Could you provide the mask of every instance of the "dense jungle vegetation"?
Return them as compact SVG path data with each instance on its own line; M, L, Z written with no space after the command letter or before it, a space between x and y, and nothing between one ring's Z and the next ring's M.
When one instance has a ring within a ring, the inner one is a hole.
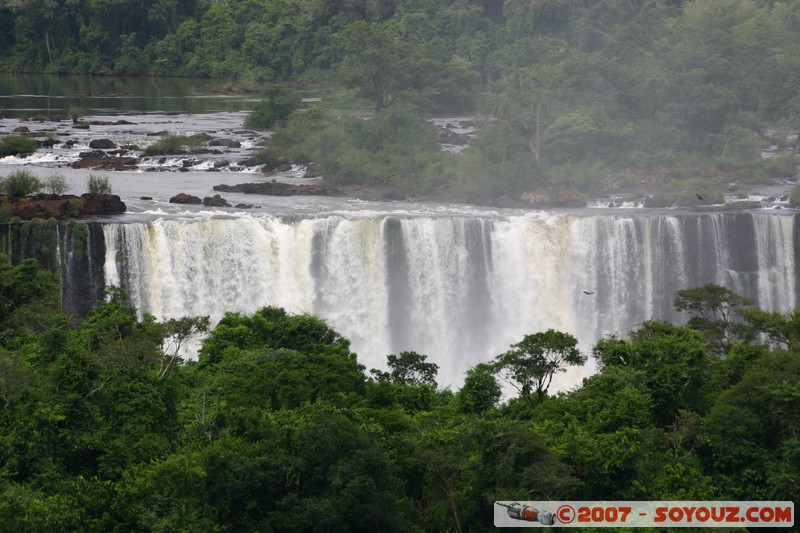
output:
M674 304L689 318L686 326L653 321L642 324L625 339L609 337L597 341L592 351L599 371L570 392L547 394L548 379L562 368L586 361L570 335L552 330L529 334L494 360L470 369L458 391L437 386L437 365L413 351L388 356L388 370L367 372L342 336L316 317L266 307L252 315L229 314L204 338L198 361L181 361L177 348L210 328L207 317L159 322L126 306L122 292L112 288L107 301L79 322L58 312L58 287L54 277L28 258L13 266L5 259L0 264L0 531L491 531L494 500L584 499L589 500L797 500L800 496L800 313L765 313L731 291L712 285L678 292ZM506 379L517 393L502 402L498 378Z
M162 76L207 76L239 80L328 80L352 89L333 91L322 102L337 111L325 119L323 131L295 138L294 156L313 157L327 177L342 183L387 183L408 193L425 195L448 189L459 198L478 201L540 190L556 198L636 187L658 187L676 194L702 192L710 196L720 185L734 180L754 182L796 175L800 104L800 0L760 0L388 0L230 0L98 0L86 3L67 0L7 0L0 2L0 71ZM480 138L459 158L437 153L418 118L445 113L468 113L491 118L480 125ZM367 126L341 112L360 104L371 109L379 120ZM762 161L760 150L770 144L778 146L780 157Z

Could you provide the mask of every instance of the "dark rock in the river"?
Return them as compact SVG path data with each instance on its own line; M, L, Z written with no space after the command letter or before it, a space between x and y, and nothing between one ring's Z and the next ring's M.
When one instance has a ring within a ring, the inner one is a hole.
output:
M212 136L207 133L203 132L202 132L194 134L190 136L190 138L195 139L202 142L206 142L212 139Z
M124 213L126 210L126 205L121 200L118 195L102 194L91 194L87 193L80 196L84 203L84 215L111 215Z
M265 174L270 175L287 172L291 170L293 166L288 161L277 166L269 171L265 171Z
M72 139L64 142L65 147L71 148L72 147L79 141Z
M27 197L8 203L9 215L13 217L18 217L23 220L30 220L36 218L54 218L61 219L100 215L111 215L125 213L126 206L117 195L95 195L85 194L80 197L69 195L58 196L52 195L44 195L36 197Z
M28 197L22 198L8 204L9 216L18 217L23 220L30 220L36 218L78 218L83 212L83 201L75 195L54 200L52 199L38 199L35 197Z
M588 195L575 190L560 190L560 189L553 192L551 196L553 200L553 205L557 207L570 207L575 208L586 207L586 203L589 198Z
M312 162L307 164L304 173L303 178L315 178L320 176L320 169L317 163Z
M381 199L388 201L402 201L407 199L405 195L402 194L397 191L387 191L381 194Z
M292 167L291 162L287 157L278 157L277 158L271 159L264 164L263 172L268 175L271 175L277 173L290 171ZM253 163L247 166L254 166L259 164L251 158L248 162Z
M250 204L246 204L240 203L241 204L236 204L236 206L234 207L241 209L252 209L254 205Z
M260 164L255 158L251 157L244 160L239 161L238 164L243 167L251 167L256 166Z
M277 196L310 195L335 196L343 194L342 191L325 183L317 183L306 185L294 185L286 183L276 182L268 182L266 183L246 183L234 185L218 185L213 187L214 191L253 194L259 194Z
M182 162L182 166L186 168L196 165L199 161L195 159L184 159Z
M135 123L129 121L123 120L111 121L107 121L95 120L88 123L92 125L102 126L125 125L131 125Z
M167 159L166 157L162 157L158 159L158 164L160 164L162 165L166 163Z
M56 139L52 139L48 138L48 139L41 140L40 143L42 147L51 148L55 145L60 143L61 145L62 141Z
M141 151L141 149L138 145L132 144L124 144L126 145L121 145L120 148L131 151Z
M186 167L181 167L177 170L180 172L189 172L189 169Z
M202 200L203 205L210 207L230 207L230 204L223 198L219 195L215 195L212 197L204 197L203 202Z
M30 133L30 129L28 127L24 126L20 126L18 127L13 129L12 131L15 133Z
M562 189L555 187L550 188L542 188L525 192L521 195L520 200L524 203L536 207L585 207L588 196L583 193L569 189Z
M210 146L222 146L228 148L241 148L241 142L237 140L231 139L213 139L207 144Z
M115 143L109 139L96 139L89 142L89 147L95 149L113 149L117 147Z
M230 165L230 161L222 159L224 160L219 160L215 161L213 167L219 169L217 168L225 167Z
M149 196L142 196L138 199L143 200L153 200L153 198Z
M541 189L523 192L521 196L521 201L535 207L549 206L551 202L550 194L547 190Z
M169 203L184 204L202 204L203 202L200 198L196 196L184 193L180 193L172 198L170 198Z
M72 128L77 129L83 129L87 130L90 128L90 124L87 122L76 122L72 124Z
M72 163L71 168L87 168L105 170L135 170L137 167L137 159L133 157L118 157L112 156L101 150L94 150L79 153L80 160Z
M737 201L726 203L722 208L723 210L728 211L735 211L755 209L759 209L763 206L760 201L753 201L748 200L744 201ZM715 206L708 206L713 208Z
M352 196L360 199L374 201L385 201L406 200L407 196L393 187L384 185L350 185L343 189L342 193L348 196Z
M84 158L99 158L108 157L105 151L99 150L93 150L91 151L84 151L79 153L79 157Z
M53 119L49 117L42 115L37 115L35 116L30 118L29 120L33 122L39 122L39 123L55 121L56 122L60 121L60 119Z

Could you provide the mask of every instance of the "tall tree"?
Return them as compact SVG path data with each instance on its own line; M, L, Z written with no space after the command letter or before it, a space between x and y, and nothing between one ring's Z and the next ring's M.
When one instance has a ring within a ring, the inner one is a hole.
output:
M736 293L725 287L712 284L708 284L703 287L679 290L674 300L674 306L676 310L686 312L689 316L688 326L702 332L715 351L721 356L726 355L733 343L743 338L746 334L747 328L742 319L742 311L753 304L752 300Z
M345 54L343 65L340 69L340 75L347 84L357 87L374 102L376 114L388 106L402 89L407 87L407 63L410 53L408 45L403 41L381 30L379 26L362 21L357 21L349 25L335 35L335 42L341 46Z
M518 343L511 345L512 349L496 357L494 367L502 379L518 390L523 397L530 400L533 391L537 394L538 401L542 401L554 375L558 372L566 372L566 366L575 366L584 364L588 358L577 347L577 339L569 334L551 329L544 332L527 335Z
M404 351L397 355L391 354L387 356L387 362L391 372L383 372L372 369L372 373L380 380L409 385L414 384L420 384L429 385L436 387L436 377L439 368L438 364L426 362L427 356L411 351Z

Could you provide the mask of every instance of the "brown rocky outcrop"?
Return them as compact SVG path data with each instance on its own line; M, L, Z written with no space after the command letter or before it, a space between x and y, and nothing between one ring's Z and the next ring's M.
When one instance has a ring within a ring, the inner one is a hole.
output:
M200 198L196 196L183 193L179 193L179 194L169 199L169 203L184 204L192 204L196 205L204 203Z
M321 173L320 168L318 164L313 162L309 162L306 166L303 178L313 178L320 177Z
M93 151L81 152L79 155L80 159L72 163L70 167L79 169L86 168L104 170L135 170L137 167L137 158L124 156L125 157L111 155L101 150L91 150Z
M111 215L124 213L127 209L125 204L121 201L120 196L108 194L91 194L87 193L80 196L84 203L84 212L83 216L96 215Z
M8 205L9 215L13 217L18 217L23 220L30 220L36 218L54 218L59 219L76 218L99 215L111 215L120 214L126 212L126 206L117 195L85 194L79 197L74 195L57 196L53 195L46 195L32 196L10 200Z
M219 195L215 195L212 197L204 197L203 202L202 200L203 205L210 207L230 207L230 204L223 198Z
M266 182L262 183L246 183L234 185L218 185L213 187L214 191L279 196L306 195L337 196L344 195L343 191L325 183L317 183L306 185L296 185L279 182Z
M115 143L109 139L95 139L89 142L89 147L93 149L113 149L117 147Z
M571 189L564 189L556 187L548 187L524 192L520 197L520 201L527 205L540 208L551 207L585 207L588 196L578 191Z

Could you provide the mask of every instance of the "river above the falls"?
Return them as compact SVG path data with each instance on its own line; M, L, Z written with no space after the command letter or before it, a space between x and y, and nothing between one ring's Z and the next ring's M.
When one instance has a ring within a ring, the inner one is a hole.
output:
M169 203L180 192L203 198L215 195L214 185L276 181L294 184L315 183L298 167L268 176L249 159L270 134L242 126L257 93L225 91L220 82L179 80L160 88L153 80L118 81L78 78L47 85L41 78L29 78L31 87L0 74L0 136L20 132L50 145L30 155L0 158L0 177L23 168L43 178L56 172L68 179L73 194L84 193L89 175L102 174L129 208L126 214L102 219L102 254L96 266L106 285L124 286L138 310L164 318L203 313L217 320L227 311L251 312L264 305L280 305L292 312L314 312L353 341L353 348L367 367L384 367L385 355L407 349L427 354L441 367L440 384L459 384L467 368L492 358L524 335L552 327L573 333L587 351L602 335L623 334L648 318L679 319L671 306L675 290L710 283L725 285L755 299L767 309L787 311L796 305L795 218L785 199L787 186L760 187L747 198L756 209L729 213L645 208L614 202L593 201L587 207L567 210L533 210L408 201L376 202L344 197L296 196L287 197L221 193L232 207L217 208ZM144 157L141 152L163 132L186 135L204 134L221 142L213 153ZM135 170L92 170L71 167L100 139L112 142L119 156L136 158ZM560 377L554 386L565 389L594 371L592 365ZM80 106L89 129L77 128L67 116L70 104ZM463 117L438 117L437 123L458 126Z

